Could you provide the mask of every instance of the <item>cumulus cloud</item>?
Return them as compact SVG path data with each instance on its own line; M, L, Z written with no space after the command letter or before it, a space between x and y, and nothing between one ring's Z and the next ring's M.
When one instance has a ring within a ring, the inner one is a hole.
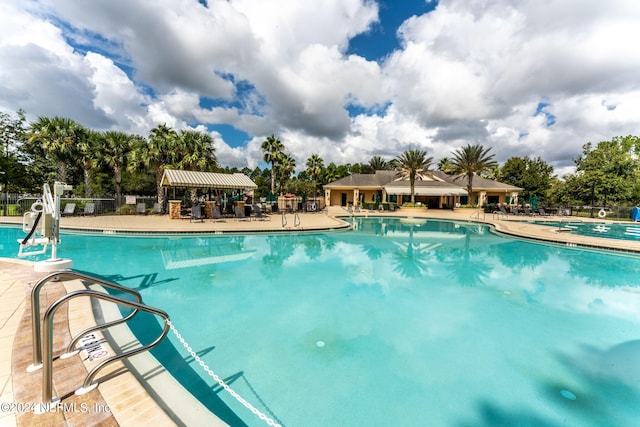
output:
M91 1L47 0L36 2L5 0L0 5L0 110L13 111L23 107L29 115L64 115L98 129L118 129L144 134L161 122L178 129L227 124L249 135L249 141L239 145L214 132L218 156L223 165L255 167L262 164L261 142L272 133L281 138L301 169L309 156L316 152L328 163L366 162L375 155L391 158L410 148L426 149L437 161L465 143L480 143L491 147L499 162L513 156L540 156L560 170L570 169L583 144L639 132L640 86L636 76L640 63L638 47L640 10L631 0L586 3L576 0L525 1L497 0L441 0L434 11L409 18L396 30L400 47L377 61L348 53L351 40L378 25L379 4L372 0L278 1L246 0L209 0L206 7L194 0Z

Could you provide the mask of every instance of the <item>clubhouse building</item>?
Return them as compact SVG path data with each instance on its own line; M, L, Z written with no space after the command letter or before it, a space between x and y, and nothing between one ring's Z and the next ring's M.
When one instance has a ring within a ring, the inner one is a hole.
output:
M473 191L470 201L466 189L467 180L466 176L454 175L448 175L443 172L435 170L429 170L419 174L414 183L415 202L433 209L451 209L457 206L469 204L477 205L492 204L518 204L518 195L522 188L486 179L476 175L473 180ZM410 201L410 183L408 179L401 179L397 177L397 171L377 171L373 174L353 174L323 186L325 194L325 205L330 206L350 206L357 202L361 207L382 202L396 203L400 205Z

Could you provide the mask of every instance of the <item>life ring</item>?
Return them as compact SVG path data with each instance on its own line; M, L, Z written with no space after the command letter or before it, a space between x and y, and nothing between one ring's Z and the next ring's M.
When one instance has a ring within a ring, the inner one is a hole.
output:
M601 218L605 218L607 214L605 210L603 209L601 209L598 213L598 217Z
M316 211L316 207L317 209L315 202L312 202L309 207L310 209L310 211Z
M596 231L601 233L606 232L610 229L606 227L606 226L602 224L598 224L594 229Z
M43 202L38 200L31 205L31 211L34 212L41 212L44 210L44 206Z

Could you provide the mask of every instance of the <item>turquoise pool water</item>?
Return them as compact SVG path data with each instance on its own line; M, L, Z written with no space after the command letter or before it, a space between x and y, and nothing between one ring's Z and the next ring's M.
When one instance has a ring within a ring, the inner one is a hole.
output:
M146 303L165 309L178 329L205 362L253 405L286 426L485 426L489 425L582 426L636 426L640 415L640 258L540 244L501 237L482 225L427 220L355 219L355 231L328 234L154 237L64 235L59 255L73 258L75 268L106 276L140 290ZM158 357L205 403L233 425L265 425L216 386L172 336ZM16 238L24 234L17 229L1 228L0 255L14 257L17 252ZM146 327L133 325L143 335Z
M640 240L640 223L606 223L570 221L532 221L536 224L565 229L574 234L586 236L625 240Z

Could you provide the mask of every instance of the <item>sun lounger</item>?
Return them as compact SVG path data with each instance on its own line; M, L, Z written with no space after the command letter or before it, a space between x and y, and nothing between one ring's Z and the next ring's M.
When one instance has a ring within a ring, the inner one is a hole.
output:
M79 215L83 216L92 215L96 216L95 207L95 203L89 202L91 203L87 203L84 207L84 209Z
M76 203L67 203L64 208L64 209L61 213L62 216L71 216L75 214Z
M145 203L138 203L136 206L136 214L141 215L146 215L146 207Z
M257 220L270 220L270 217L264 214L262 211L261 207L258 205L253 205L254 217Z
M163 211L162 206L160 203L156 202L155 204L154 202L153 211L152 209L153 214L163 214Z

